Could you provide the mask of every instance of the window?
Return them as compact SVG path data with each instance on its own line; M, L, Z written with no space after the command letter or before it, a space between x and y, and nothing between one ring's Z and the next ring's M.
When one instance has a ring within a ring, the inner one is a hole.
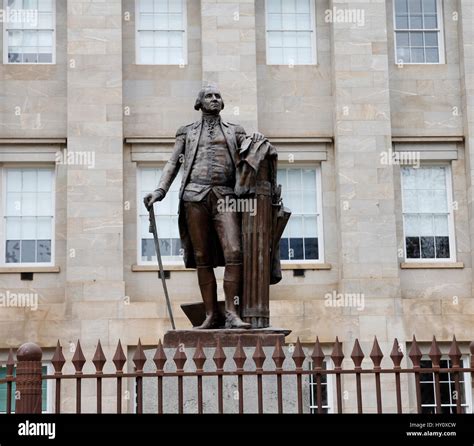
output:
M405 250L407 260L433 261L440 260L454 260L455 256L453 229L453 223L451 185L451 176L449 166L438 166L405 167L401 168L402 176L402 191Z
M322 409L323 413L332 413L331 401L332 389L332 375L326 374L321 374L321 391ZM309 375L309 390L310 403L309 408L311 414L318 414L317 395L317 380L316 375ZM328 365L326 360L324 360L322 366L324 370L328 369ZM309 364L309 370L313 370L313 364L311 361Z
M267 64L272 65L307 65L316 63L315 8L314 0L266 0L266 31L267 53Z
M137 0L136 27L137 31L136 35L137 41L137 64L143 64L176 65L187 65L186 7L186 0Z
M178 197L182 174L181 170L170 188L164 200L155 204L154 207L161 254L163 262L183 264L183 259L179 235L178 220ZM138 264L156 264L157 260L153 237L149 230L149 215L143 203L143 199L146 194L156 189L158 183L162 172L162 168L154 167L141 167L139 173L138 220L139 253Z
M4 63L43 64L50 64L55 63L55 0L4 0L4 6L9 8L10 14L6 14L9 18L4 24Z
M441 405L442 413L456 414L456 400L455 379L453 373L440 373L440 387ZM422 413L427 413L432 414L436 413L436 391L434 373L420 373L421 399ZM464 413L472 413L470 401L467 394L466 389L471 389L470 381L470 377L468 373L460 373L459 379L460 383L461 401L461 406ZM451 367L451 361L448 359L441 359L440 364L440 368L447 368ZM421 361L421 368L432 368L432 361L428 359ZM463 358L461 365L463 367L470 367L467 363L467 358Z
M53 264L54 202L54 174L52 168L5 168L4 173L4 223L5 245L2 251L4 258L3 264Z
M280 242L280 254L282 260L305 261L323 261L322 249L323 245L322 234L320 171L319 167L295 167L278 169L278 183L282 185L282 195L285 206L291 209L292 214Z
M425 64L436 63L444 63L444 39L442 29L442 5L440 0L394 0L394 19L396 58L397 63Z
M0 384L0 413L6 413L7 405L7 383L3 383L5 384ZM48 412L48 380L42 380L42 412ZM16 383L12 383L12 398L11 403L12 413L14 413L16 404L15 396L16 388ZM6 379L6 367L0 367L0 379ZM48 366L44 365L42 368L42 374L47 376L48 372ZM16 376L16 367L13 372L13 376Z

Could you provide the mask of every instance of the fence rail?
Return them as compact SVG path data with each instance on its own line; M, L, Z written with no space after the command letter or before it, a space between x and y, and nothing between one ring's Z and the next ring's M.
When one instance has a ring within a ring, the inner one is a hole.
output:
M95 367L95 373L83 373L86 358L78 341L71 361L76 373L61 373L66 362L59 340L51 361L55 374L42 374L42 349L34 343L23 344L17 351L16 362L11 348L6 363L6 377L0 380L0 385L6 384L6 414L12 414L12 386L16 383L16 413L42 413L42 381L54 381L55 389L54 412L61 413L61 384L66 380L75 381L75 413L82 413L82 385L84 380L96 380L96 413L102 413L103 391L103 380L116 380L116 413L123 413L122 400L124 379L134 379L136 393L135 413L143 413L143 382L145 378L155 378L157 387L157 413L164 413L164 382L170 379L177 380L177 413L184 413L184 378L196 378L194 389L197 395L197 413L204 413L203 392L203 378L216 378L217 392L217 413L224 413L224 379L236 376L238 393L238 413L244 413L244 377L254 377L257 389L256 396L258 413L264 413L265 403L263 388L264 377L276 377L277 413L284 413L283 376L295 376L297 413L303 413L303 377L312 376L316 390L315 400L318 414L323 412L323 381L329 376L335 377L335 389L336 413L343 413L342 377L347 375L355 377L357 413L363 413L362 375L373 375L374 379L377 413L383 413L382 375L394 375L397 413L403 413L401 376L411 374L414 378L416 397L416 412L422 413L421 376L430 372L434 377L435 413L442 413L440 374L453 374L456 395L461 395L461 374L468 373L474 376L474 342L470 343L470 367L462 367L462 355L455 336L446 355L450 358L450 367L441 367L442 351L434 336L428 354L432 367L422 367L421 362L423 355L414 336L408 353L412 366L402 368L403 350L396 338L389 356L393 364L393 368L381 368L383 354L376 337L369 355L373 366L369 368L361 368L365 356L356 338L350 357L355 365L351 368L342 368L344 357L342 343L336 337L330 356L335 368L329 369L322 367L326 356L317 338L310 356L312 369L303 369L303 363L307 357L298 338L291 355L291 369L284 369L283 364L287 359L280 341L276 341L271 358L274 366L269 370L263 368L267 357L259 339L256 344L251 358L247 356L240 340L235 348L232 359L236 367L228 370L229 358L218 341L213 356L206 356L203 346L198 342L192 357L194 368L190 372L184 369L187 362L186 350L182 346L177 348L172 358L168 357L160 340L152 359L156 369L152 372L143 371L147 360L140 339L133 356L134 372L126 372L122 369L127 361L120 340L112 359L115 369L115 373L103 373L104 366L107 361L99 340L92 362ZM210 359L214 360L215 370L204 370L204 363ZM462 413L462 397L456 397L456 413ZM244 370L244 364L251 359L254 370ZM164 369L172 360L176 370Z

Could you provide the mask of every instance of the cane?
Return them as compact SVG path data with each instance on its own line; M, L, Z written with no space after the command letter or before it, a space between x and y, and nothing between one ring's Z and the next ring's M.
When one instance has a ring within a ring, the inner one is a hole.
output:
M159 266L159 270L164 291L167 307L171 323L173 330L175 330L175 324L172 311L164 273L164 270L161 255L157 230L155 217L153 205L149 209L149 223L150 221L149 229L149 233L153 233L155 248L156 252Z

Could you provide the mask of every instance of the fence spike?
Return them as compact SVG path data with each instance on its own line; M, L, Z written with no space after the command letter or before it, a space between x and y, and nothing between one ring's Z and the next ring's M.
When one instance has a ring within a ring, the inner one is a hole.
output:
M165 363L166 363L167 359L167 357L162 344L161 339L159 339L155 354L154 353L153 361L155 364L157 371L163 371Z
M221 343L220 338L217 338L217 342L215 350L213 357L213 360L216 366L217 370L223 370L224 365L226 360L227 359L224 351L221 345Z
M123 367L126 361L126 357L123 350L120 339L119 340L116 349L115 353L112 360L116 368L116 371L120 372L123 371Z
M409 352L409 356L414 366L415 367L419 367L422 354L418 346L416 339L414 334L411 347Z
M74 355L73 354L72 362L74 365L76 372L77 373L81 373L86 360L82 351L81 345L79 340L78 339L77 343Z
M184 345L178 342L178 346L174 355L173 359L176 365L178 371L183 371L187 358L185 351Z
M272 358L275 364L277 369L281 369L284 361L285 359L285 355L283 350L281 344L279 337L277 337L276 343L274 351L272 355Z
M404 356L404 355L401 349L401 346L397 338L395 338L390 356L396 368L400 367L401 362Z
M322 367L325 356L322 349L320 344L319 337L317 337L315 343L313 351L311 355L311 356L313 363L313 368L316 369L321 369Z
M262 369L263 365L265 361L266 357L264 350L263 350L260 338L257 338L257 341L254 353L252 357L252 359L253 359L257 369Z
M450 351L449 349L448 356L450 357L452 364L453 367L459 367L460 365L462 355L457 341L455 336L453 336L453 340L451 344Z
M247 358L241 342L241 338L239 337L235 352L233 358L238 370L242 370L245 362Z
M342 341L341 343L336 335L336 338L331 355L331 358L333 361L336 369L341 367L344 356L342 348Z
M139 338L136 350L132 358L134 365L135 363L136 371L138 372L142 372L143 370L144 365L146 361L146 357L142 346L140 338Z
M62 348L60 344L60 341L58 339L55 351L51 360L51 362L53 365L56 374L60 374L65 363L65 358L62 352Z
M13 374L15 363L14 357L13 350L14 349L10 348L6 364L6 374L10 376L13 375Z
M301 369L306 356L302 347L301 344L299 337L298 336L295 348L293 353L292 358L295 364L298 369Z
M435 336L433 336L433 341L432 339L431 347L429 352L429 356L432 361L434 367L439 367L440 363L440 360L442 355L438 344Z
M196 370L198 371L202 371L203 370L203 366L207 358L202 347L199 337L197 343L193 357L193 360L196 366Z
M375 335L373 346L370 355L369 355L372 360L373 363L375 368L380 368L381 362L383 358L383 353L381 350L376 336Z
M102 348L100 340L99 339L97 346L94 356L92 360L92 361L96 368L96 372L102 372L105 362L106 364L106 359Z
M356 368L360 368L363 360L365 356L360 346L359 340L356 338L353 349L351 355L351 357L354 363Z

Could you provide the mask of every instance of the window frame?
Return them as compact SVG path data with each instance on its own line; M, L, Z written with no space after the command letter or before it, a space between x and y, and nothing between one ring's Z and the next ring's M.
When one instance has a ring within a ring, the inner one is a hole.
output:
M296 168L303 169L314 168L316 173L316 216L318 229L317 233L318 241L318 251L319 259L303 259L285 260L281 259L281 265L308 264L306 265L315 264L325 264L324 235L324 220L322 198L322 168L321 163L304 163L298 162L299 163L279 162L278 170L281 169ZM283 203L291 209L291 203L284 202L284 198L282 194L283 199Z
M473 414L472 388L472 384L471 373L467 372L460 372L463 376L465 395L465 405L461 406L466 408L465 414ZM460 363L461 368L470 368L469 359L468 355L462 355ZM436 393L435 384L433 381L434 393L434 404L424 404L420 401L421 408L427 407L436 409ZM423 355L420 361L430 361L432 365L431 358L427 355ZM442 355L441 360L450 360L449 355ZM442 407L456 407L456 405L446 404L441 404ZM448 381L454 384L455 381ZM420 370L423 371L422 367ZM462 403L462 396L461 401Z
M406 246L404 202L404 192L402 172L402 167L411 167L409 166L401 166L400 173L401 206L403 237L404 257L406 263L455 263L457 257L455 237L455 227L453 207L453 195L452 172L452 167L450 162L423 162L419 168L428 167L445 167L446 171L446 189L448 213L448 228L449 240L450 258L408 258L407 255Z
M445 44L444 27L444 21L443 4L442 0L436 0L437 10L438 29L398 29L396 23L396 0L392 0L393 22L393 34L394 56L395 65L441 65L446 64ZM418 31L437 31L439 36L438 43L438 50L439 62L405 62L398 59L397 48L397 31L417 32Z
M2 244L0 251L0 266L5 267L48 267L55 266L56 230L56 180L57 174L55 166L49 163L38 163L34 164L30 163L5 163L4 165L0 164L0 172L2 188L3 188L1 197L0 210L0 240ZM6 263L5 248L6 250L6 205L7 199L6 195L7 189L6 184L7 178L6 171L9 169L40 169L43 168L49 168L52 172L52 219L51 223L52 227L51 238L51 262L44 262Z
M53 40L52 47L52 62L9 62L8 57L8 30L6 21L3 22L3 64L8 65L56 65L57 41L56 42L57 22L57 9L56 0L52 0L52 10L53 18L52 39ZM8 4L8 0L3 0L2 4L5 11L7 10Z
M140 12L140 4L141 0L136 0L135 3L135 65L152 66L188 66L188 17L187 0L181 0L183 7L183 63L147 63L141 62L140 51L140 47L139 32L145 30L139 30ZM151 32L159 31L155 29Z
M138 206L142 206L142 198L140 194L141 190L141 173L143 168L150 168L163 169L167 162L154 162L152 163L138 163L136 171L136 193L137 199L136 222L137 227L136 230L136 236L137 258L136 256L137 265L144 266L153 266L157 265L157 261L152 261L148 262L141 259L141 226L140 215ZM170 260L166 258L169 256L162 256L162 262L164 266L173 267L177 266L179 267L184 266L184 259L178 260ZM181 168L173 182L174 184L177 180L181 172ZM176 209L178 213L178 203ZM180 215L177 213L178 219Z
M317 36L316 13L316 0L310 0L310 17L312 36L311 40L312 44L312 52L311 50L312 61L309 63L295 63L291 66L313 66L318 65L317 50ZM265 0L265 9L264 13L265 17L265 31L266 65L273 66L289 66L289 63L269 63L269 42L268 35L269 31L274 31L268 29L268 0ZM281 32L286 32L284 31L292 32L292 30L281 30Z
M311 359L308 365L310 371L314 371L314 373L309 374L309 379L308 383L309 387L309 402L308 407L311 415L318 414L317 399L317 383L314 379L314 375L317 373L313 369L313 363ZM334 379L335 375L331 373L326 373L325 375L321 375L326 377L326 382L327 404L325 407L323 403L323 409L327 409L327 414L331 414L335 413L334 394ZM334 370L333 360L328 356L325 355L323 362L326 366L326 370ZM314 395L313 392L313 387L314 389Z

